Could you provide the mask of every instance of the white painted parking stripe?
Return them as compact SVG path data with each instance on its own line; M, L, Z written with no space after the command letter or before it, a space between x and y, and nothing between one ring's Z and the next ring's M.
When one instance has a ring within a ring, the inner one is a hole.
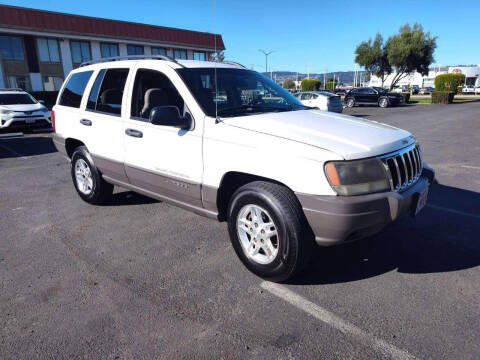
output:
M333 327L345 334L353 337L362 344L373 347L377 351L389 358L401 360L408 359L418 359L409 353L394 346L381 339L369 334L358 327L344 320L327 310L307 300L301 296L281 285L275 283L264 281L259 285L264 289L317 319Z
M461 167L465 168L472 169L480 170L480 167L478 166L465 165L461 165Z
M449 212L458 215L466 216L475 218L480 219L480 215L478 214L474 214L461 211L449 208L438 206L430 204L428 204L425 206L434 209Z

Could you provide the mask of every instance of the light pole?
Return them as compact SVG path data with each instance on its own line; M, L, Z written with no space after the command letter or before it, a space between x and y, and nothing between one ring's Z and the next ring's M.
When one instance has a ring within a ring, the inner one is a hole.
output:
M265 56L265 71L268 75L268 55L269 55L275 51L271 50L273 51L266 52L265 50L259 49L259 51L263 53Z

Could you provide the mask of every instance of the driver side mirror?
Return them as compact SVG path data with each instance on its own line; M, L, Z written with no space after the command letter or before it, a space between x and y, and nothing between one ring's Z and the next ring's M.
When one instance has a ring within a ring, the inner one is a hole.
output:
M159 106L155 107L151 110L149 120L151 124L156 125L176 127L182 129L191 129L192 124L192 120L190 116L181 116L177 106Z
M45 101L43 100L38 100L39 103L43 105L45 105Z

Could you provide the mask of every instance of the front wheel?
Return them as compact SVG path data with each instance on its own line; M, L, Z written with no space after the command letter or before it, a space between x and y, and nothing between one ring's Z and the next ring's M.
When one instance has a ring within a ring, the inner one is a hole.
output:
M388 99L384 97L382 97L381 99L380 97L379 103L378 103L381 108L387 108L388 106Z
M284 281L296 275L308 264L309 256L313 242L313 235L305 218L301 206L296 197L288 188L280 185L261 181L257 181L244 185L235 192L229 205L228 218L228 226L230 238L234 249L242 262L250 271L263 278L273 281Z
M73 152L71 163L71 175L76 190L80 197L85 201L92 204L101 204L106 202L112 195L114 186L108 183L102 178L100 173L94 164L89 152L85 146L80 146Z
M355 100L353 98L349 98L348 100L347 98L346 104L348 108L350 108L354 107L355 104Z

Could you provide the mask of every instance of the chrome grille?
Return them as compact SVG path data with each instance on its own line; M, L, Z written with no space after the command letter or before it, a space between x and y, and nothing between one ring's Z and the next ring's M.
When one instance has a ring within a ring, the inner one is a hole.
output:
M391 189L398 192L405 190L415 183L420 178L423 167L422 164L421 150L417 143L413 145L395 152L386 155L381 158L388 175Z

